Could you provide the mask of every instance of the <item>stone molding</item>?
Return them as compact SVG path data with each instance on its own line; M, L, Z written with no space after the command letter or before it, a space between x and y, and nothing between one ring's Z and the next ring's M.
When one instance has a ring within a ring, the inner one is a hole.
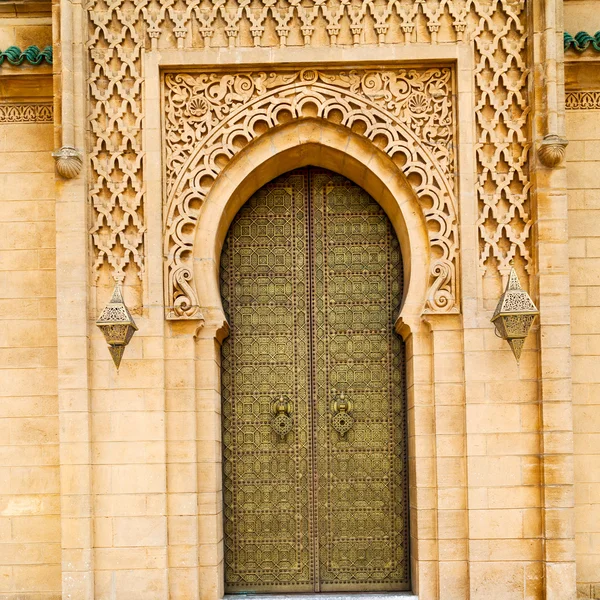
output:
M565 96L565 106L566 110L600 110L600 91L575 91L573 92L567 92Z
M87 4L90 36L88 43L91 144L90 161L90 199L93 209L93 268L96 278L104 268L118 281L124 280L126 270L143 281L145 268L144 166L145 162L142 131L145 49L177 47L181 49L231 47L306 48L361 45L434 44L460 44L472 46L475 54L474 85L475 92L477 173L476 188L479 209L480 267L509 273L511 261L519 254L530 272L529 155L530 150L526 19L525 0L497 0L492 3L476 0L367 1L358 4L333 0L320 0L308 3L295 0L276 3L271 0L189 0L152 3L147 0L119 0L107 6L102 0L92 0Z
M292 69L274 71L178 73L166 74L164 84L165 203L164 208L165 299L167 319L197 318L199 310L192 260L199 211L211 186L223 168L243 147L269 129L303 117L316 117L336 123L364 136L393 159L412 185L428 225L431 256L428 299L425 312L458 312L457 281L458 224L455 192L455 136L452 81L452 71L448 68L416 69Z
M53 105L49 103L0 103L0 123L53 123L54 114L53 113Z

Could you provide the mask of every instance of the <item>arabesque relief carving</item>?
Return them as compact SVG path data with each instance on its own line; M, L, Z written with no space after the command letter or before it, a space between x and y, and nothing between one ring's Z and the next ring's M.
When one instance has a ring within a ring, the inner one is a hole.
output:
M0 123L53 123L53 105L46 103L22 103L4 103L0 104Z
M144 51L160 48L315 47L409 44L468 44L474 47L477 135L476 142L478 179L476 185L479 208L480 266L484 269L496 269L508 275L511 260L519 253L529 269L529 156L525 0L160 0L90 0L88 5L90 64L91 181L90 194L94 215L93 238L95 271L107 268L119 280L129 268L142 279L144 270L144 152L142 141ZM183 289L190 284L186 271L175 278Z
M452 71L448 68L420 69L382 69L253 71L231 73L215 72L166 74L164 86L166 171L165 209L166 302L168 319L194 318L199 309L191 263L198 212L212 184L226 163L245 145L272 127L308 115L338 123L369 138L398 164L411 183L421 203L429 231L431 252L430 286L426 312L454 312L458 310L456 299L457 275L456 263L458 240L456 206L454 191L454 130L452 96Z
M565 108L568 110L600 110L600 91L593 91L583 91L567 92L565 96Z

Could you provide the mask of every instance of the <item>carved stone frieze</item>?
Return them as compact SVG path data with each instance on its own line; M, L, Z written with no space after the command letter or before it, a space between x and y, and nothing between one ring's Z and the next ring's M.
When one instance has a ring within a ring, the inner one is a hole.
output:
M592 91L581 91L567 92L565 99L565 106L567 110L600 110L600 91L590 90Z
M457 218L454 184L455 172L452 73L449 68L417 69L352 69L255 71L226 73L214 72L166 74L164 83L165 193L165 248L167 280L166 295L167 317L174 319L194 318L199 310L191 262L198 212L210 188L225 164L234 157L240 147L257 138L265 131L289 120L309 115L333 121L365 136L400 164L421 202L430 233L431 267L427 312L454 312L458 310L456 294Z
M44 103L0 103L0 123L53 123L53 108L52 104Z
M480 266L508 274L511 260L519 253L529 270L529 157L527 79L527 40L525 0L278 0L113 0L90 0L87 6L89 26L90 168L90 194L94 220L92 230L95 272L106 268L120 281L128 269L143 279L144 265L144 151L142 145L144 51L158 48L198 49L228 47L311 47L418 44L468 44L474 48L474 86L476 97L477 194L479 209ZM173 279L183 290L190 282L183 270Z

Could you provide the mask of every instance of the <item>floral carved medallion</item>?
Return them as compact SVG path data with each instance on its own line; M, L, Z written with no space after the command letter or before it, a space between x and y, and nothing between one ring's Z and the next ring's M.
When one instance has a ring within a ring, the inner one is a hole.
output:
M260 71L167 73L164 78L164 108L163 136L165 148L164 235L166 315L170 319L193 319L201 317L192 264L194 239L200 208L219 173L241 148L270 129L288 121L305 117L310 105L310 116L334 122L366 137L400 165L420 201L429 232L431 258L426 312L458 312L456 259L458 247L457 212L455 193L455 130L452 99L452 73L450 68L409 69L388 67L379 69L284 69L270 72Z

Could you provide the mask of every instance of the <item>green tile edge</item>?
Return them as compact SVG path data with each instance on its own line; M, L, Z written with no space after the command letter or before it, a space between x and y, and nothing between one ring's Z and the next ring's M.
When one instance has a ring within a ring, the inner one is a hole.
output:
M48 64L51 65L53 61L52 46L47 46L41 51L36 45L27 47L24 51L14 45L5 50L0 52L0 66L6 61L13 66L18 66L24 63L28 63L32 65L41 65L44 61Z
M579 52L583 52L591 45L592 49L600 53L600 31L596 32L593 36L588 33L582 31L573 36L566 32L564 34L564 50L566 51L572 49Z

